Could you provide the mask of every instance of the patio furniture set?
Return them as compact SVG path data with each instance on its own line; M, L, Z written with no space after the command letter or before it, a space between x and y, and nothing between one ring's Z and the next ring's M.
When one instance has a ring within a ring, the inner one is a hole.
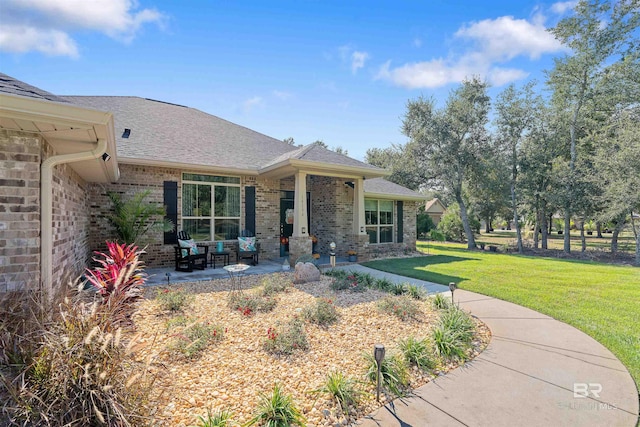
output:
M209 250L209 245L203 244L198 244L184 231L178 232L178 245L174 246L175 254L175 271L191 272L195 269L204 270L208 264L215 269L217 263L222 262L223 267L230 265L230 254L234 252L236 263L240 264L245 260L250 260L251 265L257 265L259 262L259 256L260 244L255 242L255 236L249 236L247 231L243 231L242 236L238 238L238 241L233 251L225 250L219 250L219 246L214 250Z

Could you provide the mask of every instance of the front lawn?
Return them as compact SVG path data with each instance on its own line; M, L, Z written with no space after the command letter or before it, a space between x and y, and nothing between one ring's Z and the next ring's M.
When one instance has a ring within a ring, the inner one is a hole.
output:
M636 267L611 265L591 262L511 255L466 250L461 244L430 243L428 249L430 256L424 257L382 260L365 263L368 267L419 279L444 284L454 281L463 289L491 296L525 306L572 325L590 335L611 350L628 368L636 383L640 385L640 269ZM427 243L418 241L418 249L427 253Z

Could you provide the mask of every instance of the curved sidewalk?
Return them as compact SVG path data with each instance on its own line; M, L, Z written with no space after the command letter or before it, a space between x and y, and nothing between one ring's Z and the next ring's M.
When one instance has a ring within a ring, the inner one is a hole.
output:
M411 398L397 399L357 422L361 427L482 426L636 426L639 408L638 391L630 375L622 363L606 348L583 332L550 317L515 304L467 291L456 290L455 302L488 325L493 335L490 344L477 358L416 390ZM359 265L360 269L377 276L382 273ZM396 276L396 281L409 281L401 276Z

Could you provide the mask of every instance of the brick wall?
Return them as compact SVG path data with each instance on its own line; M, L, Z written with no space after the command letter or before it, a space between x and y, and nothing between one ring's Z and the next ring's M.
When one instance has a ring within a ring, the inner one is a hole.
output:
M62 164L54 167L53 173L52 198L52 226L53 246L52 257L53 271L52 282L54 293L65 291L70 283L74 283L88 265L90 259L89 232L90 227L88 206L89 198L89 184L85 181L67 164ZM42 156L43 160L55 154L51 148L45 142Z
M4 130L0 130L0 292L38 286L40 278L40 244L39 240L40 222L39 195L41 147L41 138L32 134Z
M318 237L317 251L326 255L329 251L329 245L332 241L336 243L338 256L346 256L346 252L354 246L353 237L353 189L345 185L345 180L339 178L319 176L310 176L311 206L311 232Z
M107 194L110 191L118 193L126 200L138 193L147 190L151 192L144 201L163 205L164 191L163 185L164 181L181 181L181 171L176 169L124 164L120 164L120 178L118 182L106 184L91 184L90 189L89 207L90 233L90 246L92 250L106 251L105 241L110 240L115 240L115 233L113 228L105 217L111 213L112 206ZM148 267L166 266L170 265L174 260L174 254L173 245L164 245L163 231L150 231L138 242L138 246L142 248L146 247L146 253L141 258ZM178 195L178 204L180 213L181 199L181 193L179 188Z

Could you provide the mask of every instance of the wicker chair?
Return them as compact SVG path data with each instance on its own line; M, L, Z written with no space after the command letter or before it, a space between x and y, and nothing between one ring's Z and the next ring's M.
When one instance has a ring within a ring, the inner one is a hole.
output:
M241 250L239 243L236 243L236 259L239 264L240 260L247 259L251 259L251 264L256 266L259 262L260 243L256 242L254 251ZM243 230L241 233L241 237L254 237L253 233L248 230Z

